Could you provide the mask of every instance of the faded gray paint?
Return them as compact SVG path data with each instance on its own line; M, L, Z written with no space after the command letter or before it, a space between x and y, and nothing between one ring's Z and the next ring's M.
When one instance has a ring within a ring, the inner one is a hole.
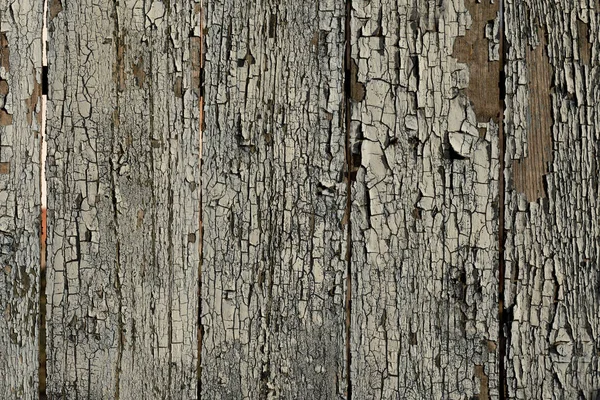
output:
M202 283L202 397L217 399L300 398L331 399L343 396L345 388L345 344L346 230L343 220L346 204L343 78L344 5L342 1L301 2L300 1L209 1L206 10L205 113L203 139L203 225L204 229Z
M600 90L598 72L600 57L598 16L600 4L593 1L539 0L524 2L507 0L506 5L506 36L508 41L506 92L506 224L506 309L510 318L505 328L507 335L507 399L575 399L596 400L600 394L600 259L599 192ZM542 197L529 199L515 187L514 176L517 162L545 150L539 144L550 141L551 157L543 167L545 186ZM545 101L541 96L550 97L547 119L549 138L539 137L536 118L534 101ZM540 59L533 59L532 54L538 47L549 66L549 80L539 79Z
M48 280L47 346L48 396L56 398L195 398L197 375L197 282L199 259L199 164L198 83L193 78L193 57L196 41L190 34L199 21L193 1L181 0L141 2L133 0L110 2L56 0L50 5L49 28L48 178Z
M50 0L48 147L49 202L47 344L48 398L197 398L197 383L204 398L348 398L352 398L452 399L543 398L596 400L600 390L598 207L599 39L597 1L504 0L504 21L491 1L360 0L331 0L302 4L296 1L209 1L201 14L200 1L169 0L105 2ZM0 375L0 398L37 399L41 92L41 1L0 2ZM473 76L506 62L506 111L496 118L495 105L481 108L481 99L502 103L484 88L495 75ZM200 175L199 111L202 39L206 48L202 182ZM466 57L474 51L485 51L489 61ZM344 94L344 65L348 66L350 90ZM501 261L506 267L504 282L497 281ZM198 327L202 346L198 360Z
M352 190L352 365L351 376L353 399L445 399L498 398L497 346L498 342L498 221L497 216L499 161L498 150L498 124L492 120L479 121L465 91L469 83L469 68L452 56L454 41L471 27L471 20L463 0L439 2L415 1L352 1L352 57L357 66L356 82L363 86L364 96L353 101L351 133L353 156L359 166ZM492 42L479 51L493 50ZM489 59L498 57L491 51Z
M40 144L41 140L42 8L39 1L28 0L16 2L0 1L0 397L7 400L36 399L38 387L39 289L40 241Z

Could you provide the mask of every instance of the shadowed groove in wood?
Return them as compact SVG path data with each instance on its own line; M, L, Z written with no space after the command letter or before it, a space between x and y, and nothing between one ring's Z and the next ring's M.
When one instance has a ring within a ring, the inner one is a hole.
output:
M40 330L39 345L38 369L39 381L39 396L40 400L47 400L46 387L46 380L47 376L46 369L46 307L47 302L45 292L46 286L46 246L47 226L46 209L43 207L41 218L41 228L40 249L41 253L40 272L40 296L39 301L40 311L39 332Z
M194 42L192 49L192 53L197 51L199 58L198 64L193 58L192 64L194 80L194 84L198 84L199 94L199 155L200 171L202 171L202 135L205 129L204 122L204 54L205 50L204 39L204 9L201 3L196 3L194 10L198 20L197 25L193 28L197 31L196 36L199 38L197 46ZM201 375L202 371L202 341L204 328L203 327L201 318L202 312L202 272L203 250L203 225L202 202L202 173L200 173L200 178L199 218L199 239L198 243L199 249L198 278L198 291L197 296L198 300L197 325L198 356L197 367L197 398L201 399L202 385Z
M499 118L499 136L498 140L499 154L499 167L498 222L498 246L499 250L498 267L498 370L498 400L505 400L507 391L506 369L507 331L510 326L505 308L505 282L506 268L504 256L505 248L505 214L506 210L505 197L506 184L505 173L506 139L505 120L506 102L505 104L506 90L505 80L506 74L505 65L507 57L508 47L505 34L505 0L499 0L499 50L500 56L498 86L499 86L499 102L501 111Z
M41 104L42 123L41 148L40 155L41 205L42 207L40 249L41 253L40 272L40 287L39 298L40 312L39 363L39 368L38 372L39 378L39 400L47 400L46 384L47 376L46 362L47 364L46 333L47 298L46 293L46 266L47 253L46 249L47 237L47 186L45 168L47 148L46 137L47 104L48 84L47 41L47 33L48 1L44 0L42 23L42 87L43 85Z
M346 228L346 257L347 267L346 271L345 328L345 361L346 369L345 390L346 400L352 400L352 358L351 335L352 309L352 286L353 282L352 261L352 225L351 221L352 203L352 185L356 175L351 144L351 129L352 113L351 101L361 101L364 97L364 86L357 81L357 66L351 56L352 32L351 28L352 12L352 0L346 0L344 32L345 40L344 68L345 70L344 85L345 145L345 161L346 201L344 217L344 221Z

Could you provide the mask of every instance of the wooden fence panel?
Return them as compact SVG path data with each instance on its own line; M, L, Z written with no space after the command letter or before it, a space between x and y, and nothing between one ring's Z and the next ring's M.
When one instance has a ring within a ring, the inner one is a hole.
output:
M27 0L16 2L0 1L0 399L35 399L38 395L38 372L40 237L41 215L40 170L42 68L42 5L40 1Z
M0 399L142 398L471 399L598 399L600 395L600 182L600 25L598 0L319 0L209 0L48 0L48 77L42 67L43 0L0 1ZM40 303L41 167L42 93L48 81L47 152L48 203L46 341L40 339Z
M206 3L205 111L203 139L203 191L202 344L201 395L205 398L286 398L331 399L343 396L346 386L345 355L346 235L345 126L343 107L344 2L339 0L310 2L292 0L234 1L213 0Z
M47 395L51 398L195 398L197 393L197 298L198 290L200 189L198 103L199 72L197 31L199 7L187 0L153 1L122 0L117 2L83 0L50 0L49 5L49 54L48 157Z
M487 1L404 1L352 1L351 40L352 157L357 170L352 192L352 280L351 380L353 399L478 399L498 398L498 230L499 166L498 137L501 108L497 84L500 70L498 42L498 5Z
M600 58L599 2L595 1L539 0L529 1L505 0L507 50L506 71L506 204L505 223L507 235L504 257L506 265L505 313L507 342L507 399L575 399L596 400L600 394L600 204L599 200L600 120L600 82L598 69Z

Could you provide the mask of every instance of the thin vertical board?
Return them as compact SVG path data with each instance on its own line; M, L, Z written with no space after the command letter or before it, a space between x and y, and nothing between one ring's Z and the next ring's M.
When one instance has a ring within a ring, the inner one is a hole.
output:
M0 1L0 398L10 400L15 399L38 399L38 372L40 237L41 200L40 187L41 104L42 82L42 2L30 0L16 2Z
M188 0L152 1L123 0L116 2L84 0L49 0L49 33L48 168L47 389L49 398L197 398L197 296L198 292L200 187L198 105L199 91L198 48L199 4Z
M206 398L288 398L331 399L343 396L346 388L345 354L346 236L345 125L343 108L344 2L336 0L313 2L291 0L231 1L216 0L207 2L205 27L205 100L203 142L203 260L201 280L202 314L201 394Z
M498 272L499 118L501 111L498 85L500 66L498 5L486 0L480 3L462 0L437 1L415 0L353 0L351 19L351 137L356 179L352 187L352 265L351 369L352 397L359 399L481 399L498 398Z
M543 398L595 400L600 396L600 192L599 184L600 136L600 51L599 2L588 0L541 0L527 1L507 0L505 11L507 48L506 63L506 203L505 222L506 232L505 261L506 265L505 302L507 350L506 365L507 399L534 399Z

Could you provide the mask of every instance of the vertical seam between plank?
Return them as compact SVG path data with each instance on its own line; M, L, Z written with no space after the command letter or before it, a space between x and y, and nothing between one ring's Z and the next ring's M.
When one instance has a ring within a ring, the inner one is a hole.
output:
M47 38L47 19L48 1L44 0L42 11L42 85L41 108L42 118L40 156L40 183L42 190L40 190L40 202L41 206L40 226L41 230L40 241L40 265L39 288L39 316L38 349L38 394L40 400L47 400L47 389L46 384L47 380L46 325L46 305L47 301L46 294L46 257L47 248L46 244L47 238L46 189L45 158L46 160L45 148L47 121L46 109L47 105L48 83Z
M510 321L506 320L506 315L504 306L505 294L505 256L504 252L505 242L505 191L506 187L505 176L505 146L506 142L505 137L504 122L506 86L505 82L506 76L505 68L507 47L505 31L506 27L505 20L505 0L500 0L499 11L499 15L500 27L499 31L500 59L500 71L499 78L500 91L499 106L500 110L499 121L499 183L498 230L499 252L498 291L498 318L499 330L498 335L499 345L498 364L499 380L498 384L499 392L499 400L503 400L507 399L507 385L505 360L507 352L506 349L506 335L508 331Z
M122 360L124 344L123 300L122 285L120 278L121 270L121 262L119 230L118 205L116 190L117 181L115 176L117 168L112 158L115 152L111 150L111 158L109 158L110 174L110 187L112 204L114 232L116 240L115 281L115 286L118 304L118 324L117 357L115 369L115 379L114 396L115 400L119 400L120 396L120 383L122 368ZM114 22L114 48L116 59L116 65L119 66L118 70L122 70L123 59L119 55L119 46L124 46L120 33L119 19L118 0L113 0ZM119 97L119 83L117 83L117 89L115 98L117 114L120 110ZM112 137L111 141L115 146L116 140L115 130L118 128L113 124L111 132Z
M352 242L351 217L352 199L351 195L352 183L352 176L351 172L353 163L350 140L351 124L351 20L352 0L346 0L345 4L346 8L345 13L345 46L344 69L344 94L346 134L345 141L346 155L346 207L344 219L347 223L346 230L347 239L346 258L347 263L346 278L346 298L345 311L346 315L345 322L346 336L345 334L346 348L346 396L347 400L351 400L352 396L351 365L352 358L351 343L352 281Z
M203 252L203 209L202 205L203 197L202 160L204 121L204 40L205 40L203 32L204 24L204 9L203 4L201 1L200 10L199 23L200 27L199 32L200 37L199 44L199 58L200 62L199 81L199 153L199 192L199 249L198 278L197 321L198 326L197 331L198 350L197 359L197 398L201 399L202 379L201 381L202 363L202 343L204 330L201 319L202 313L202 278Z

